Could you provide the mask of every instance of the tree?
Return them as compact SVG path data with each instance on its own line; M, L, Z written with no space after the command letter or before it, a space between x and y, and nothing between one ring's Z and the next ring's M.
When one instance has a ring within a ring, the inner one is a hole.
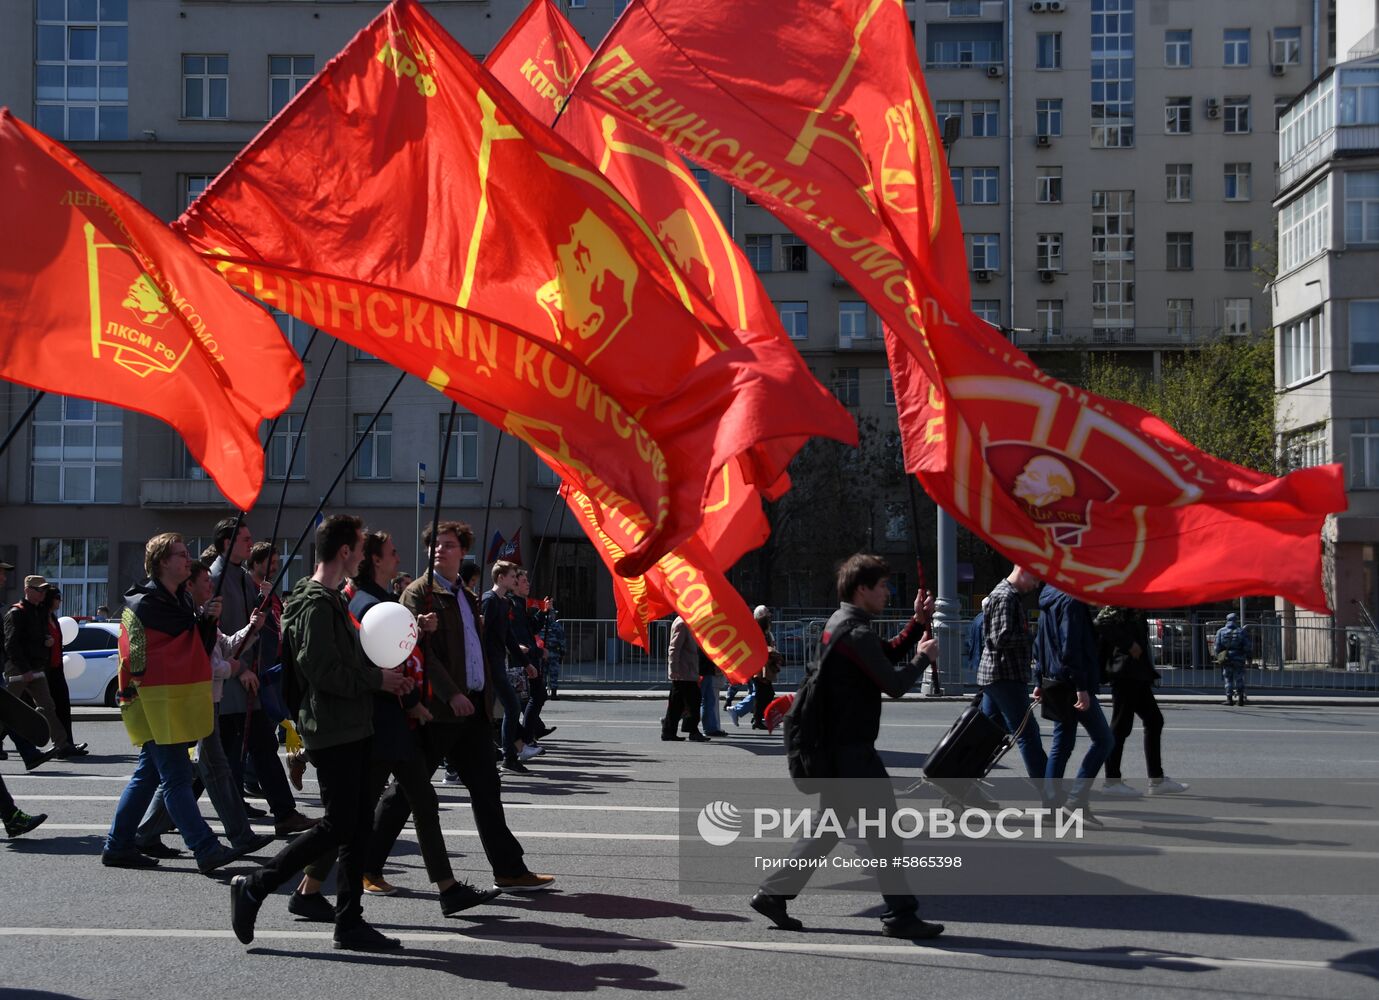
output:
M1274 355L1272 335L1245 338L1223 337L1197 351L1165 356L1158 380L1120 361L1115 354L1091 357L1085 381L1085 387L1097 394L1127 401L1163 419L1197 447L1236 464L1268 473L1280 472L1275 436Z

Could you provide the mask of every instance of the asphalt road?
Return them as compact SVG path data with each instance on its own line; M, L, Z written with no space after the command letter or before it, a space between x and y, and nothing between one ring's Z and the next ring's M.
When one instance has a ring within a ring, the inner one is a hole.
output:
M386 875L409 894L365 901L366 917L405 940L406 951L385 957L333 952L328 928L294 921L282 895L264 905L254 947L241 947L228 929L228 877L200 877L190 860L166 862L153 873L105 869L97 862L101 840L132 762L120 724L78 720L78 738L92 743L93 755L72 765L55 762L27 776L14 754L0 769L22 809L51 814L46 826L18 841L0 842L0 995L8 997L330 997L503 995L676 992L688 996L785 995L791 997L1063 997L1110 993L1136 997L1211 996L1370 998L1379 993L1379 884L1356 885L1357 896L1257 896L1246 883L1232 896L933 897L923 900L922 915L948 925L944 937L918 945L879 936L874 894L805 894L791 908L808 926L797 935L774 930L745 906L748 893L696 897L677 891L677 780L690 777L777 777L783 770L779 738L741 728L708 745L660 743L657 705L643 701L553 702L546 719L560 728L532 776L508 776L504 783L510 825L524 844L532 869L558 875L558 891L527 897L508 896L455 918L442 919L413 841L406 838ZM1165 764L1173 777L1379 777L1379 709L1175 706L1166 708ZM894 774L917 777L922 758L958 710L952 703L888 705L881 744ZM462 789L442 789L443 822L460 877L480 882L489 877ZM1134 737L1125 757L1127 779L1144 783L1139 744ZM302 807L318 813L309 783Z

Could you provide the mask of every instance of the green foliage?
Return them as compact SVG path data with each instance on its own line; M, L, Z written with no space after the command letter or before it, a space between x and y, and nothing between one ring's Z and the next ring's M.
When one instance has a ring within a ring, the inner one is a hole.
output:
M1222 338L1197 351L1164 356L1158 381L1118 360L1115 354L1091 357L1085 386L1095 393L1129 402L1162 418L1198 448L1234 463L1269 473L1279 472L1275 436L1274 349L1272 336L1246 338Z

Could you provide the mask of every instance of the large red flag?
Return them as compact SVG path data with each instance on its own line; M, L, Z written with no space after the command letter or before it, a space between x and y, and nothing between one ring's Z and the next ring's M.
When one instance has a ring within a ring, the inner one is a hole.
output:
M648 225L590 163L517 104L414 0L398 0L366 27L206 191L179 223L203 252L221 255L226 275L252 294L427 380L475 412L559 461L583 491L635 521L641 533L618 567L638 573L697 528L714 471L746 448L819 432L820 419L794 400L799 369L768 342L736 337L674 265Z
M676 151L638 127L581 105L564 107L568 89L593 53L551 0L533 0L488 56L485 65L535 116L558 120L557 131L594 162L645 219L656 221L657 235L674 256L681 271L736 331L758 331L775 339L775 348L799 360L761 283L697 181ZM789 487L786 475L771 483L756 483L759 467L777 468L780 458L744 453L721 468L715 493L707 497L697 546L680 545L672 555L695 572L666 574L658 564L633 580L614 578L620 636L645 647L649 622L666 614L683 613L697 639L725 669L730 669L721 644L712 642L696 626L716 616L685 607L681 594L688 588L712 590L712 604L740 622L752 620L749 609L725 578L723 571L764 540L769 531L761 509L762 493L774 499ZM804 370L799 382L813 393L810 403L833 420L832 437L855 444L855 423L837 401ZM579 491L566 491L567 500L610 570L621 545L611 544L598 519L586 516L597 507ZM764 638L758 628L747 632L749 645L762 647L752 663L764 660ZM787 460L801 442L771 442Z
M999 550L1065 589L1099 603L1169 606L1257 593L1282 595L1304 606L1323 610L1320 529L1326 515L1346 507L1339 466L1305 469L1278 480L1200 452L1153 415L1049 378L966 307L967 272L956 208L910 28L899 0L747 0L731 5L686 5L657 0L634 0L602 45L571 97L647 128L752 195L830 261L885 319L908 467L942 506Z
M262 485L263 457L257 425L285 409L304 377L300 363L269 314L234 291L166 225L66 149L0 108L0 231L7 235L0 243L0 376L39 389L110 403L163 419L180 433L191 453L232 503L248 510Z

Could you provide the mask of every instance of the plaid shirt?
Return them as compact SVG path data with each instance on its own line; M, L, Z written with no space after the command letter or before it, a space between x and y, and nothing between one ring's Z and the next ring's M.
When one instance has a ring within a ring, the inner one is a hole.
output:
M1019 681L1027 684L1031 678L1031 649L1027 618L1022 605L1020 595L1007 580L1002 580L991 592L987 604L980 662L977 674L977 685L983 686L999 681Z

